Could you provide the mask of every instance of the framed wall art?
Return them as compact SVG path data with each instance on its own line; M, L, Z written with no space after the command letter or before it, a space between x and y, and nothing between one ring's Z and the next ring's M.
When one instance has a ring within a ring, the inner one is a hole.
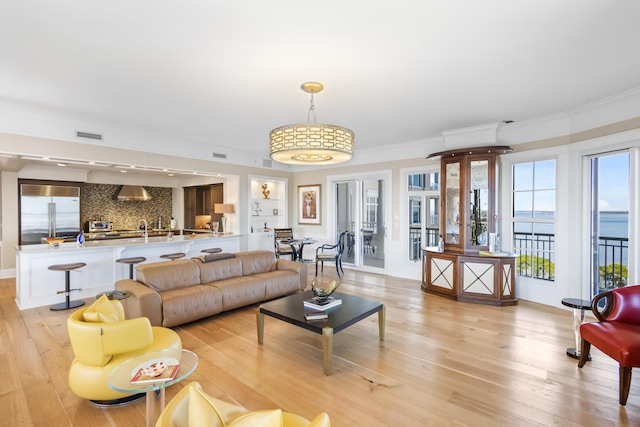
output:
M298 199L299 203L298 210L298 224L305 224L320 225L321 223L320 211L321 201L321 184L311 185L298 186Z

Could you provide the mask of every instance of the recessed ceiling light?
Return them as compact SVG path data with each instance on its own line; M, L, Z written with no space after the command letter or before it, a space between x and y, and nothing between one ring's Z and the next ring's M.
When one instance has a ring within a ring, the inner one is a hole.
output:
M127 173L127 171L125 170L120 170L121 173Z
M57 163L57 166L61 167L65 167L67 165L63 163Z
M173 173L169 173L168 176L174 176L174 174Z
M49 157L42 157L42 160L49 160Z

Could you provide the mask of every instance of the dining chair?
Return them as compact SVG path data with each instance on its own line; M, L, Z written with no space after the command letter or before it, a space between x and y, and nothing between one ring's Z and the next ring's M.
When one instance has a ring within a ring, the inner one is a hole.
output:
M369 230L365 229L364 231L363 229L363 236L364 252L366 253L370 252L374 254L375 254L375 247L372 246L373 230Z
M289 244L281 243L284 240L293 239L293 235L292 228L274 228L274 250L276 258L280 258L280 255L286 255L290 256L293 261L295 254L292 248Z
M316 277L318 274L318 262L321 266L321 271L323 271L324 262L334 262L336 266L336 270L339 278L344 272L342 266L342 256L344 251L346 235L349 232L345 231L339 235L338 242L334 245L325 244L320 246L316 249L316 258L315 262L316 266Z

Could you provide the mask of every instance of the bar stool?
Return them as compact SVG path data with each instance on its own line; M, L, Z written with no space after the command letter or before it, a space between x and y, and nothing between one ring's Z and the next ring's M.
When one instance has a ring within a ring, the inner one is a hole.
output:
M168 254L165 254L160 256L160 258L170 259L171 260L176 260L184 257L187 255L184 253L172 253Z
M74 301L70 301L70 292L73 291L81 290L80 288L74 289L70 289L70 271L86 266L86 263L73 263L69 264L64 264L52 265L48 267L49 270L56 271L65 271L65 290L56 292L59 294L64 293L66 298L65 302L53 305L50 308L50 310L56 311L69 309L79 307L85 304L85 302L78 300Z
M130 265L129 266L129 279L133 280L133 278L134 264L135 264L146 261L146 257L131 257L127 258L121 258L116 260L116 262L126 264Z
M211 248L207 249L204 249L200 252L204 253L213 254L222 252L222 249L220 248Z

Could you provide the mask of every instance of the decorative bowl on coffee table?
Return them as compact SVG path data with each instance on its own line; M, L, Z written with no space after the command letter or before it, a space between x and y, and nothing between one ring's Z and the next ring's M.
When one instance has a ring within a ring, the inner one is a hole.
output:
M340 280L331 280L328 286L324 288L318 287L317 278L316 276L313 280L311 285L312 291L316 299L320 302L325 300L329 298L333 294L340 284Z

